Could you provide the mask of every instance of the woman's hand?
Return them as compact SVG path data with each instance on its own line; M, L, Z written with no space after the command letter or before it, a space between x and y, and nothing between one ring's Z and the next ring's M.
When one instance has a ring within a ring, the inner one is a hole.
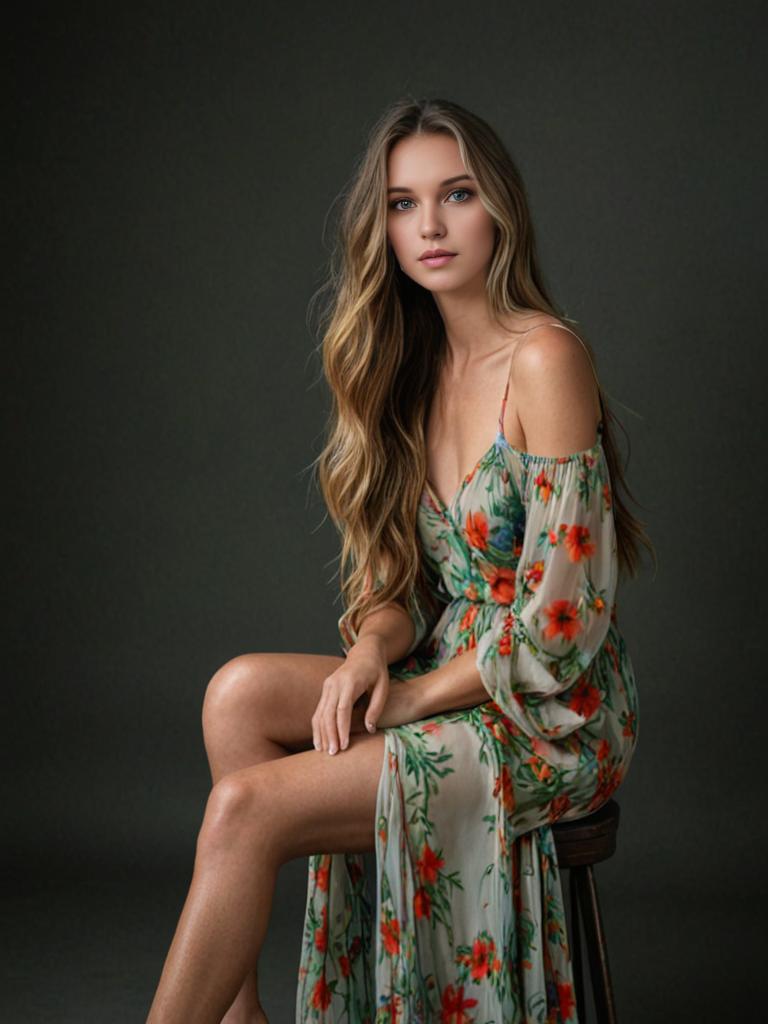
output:
M330 755L347 748L351 728L362 730L363 717L368 731L373 732L389 695L390 681L385 644L377 634L366 634L350 649L343 664L324 680L322 694L312 719L313 742L316 750L328 750ZM367 706L359 700L368 694Z
M429 673L409 680L390 679L385 647L378 636L371 634L360 639L350 650L344 663L324 681L323 692L312 720L314 748L332 753L347 748L350 734L360 732L366 728L373 734L377 725L386 728L418 721L428 713L420 697L426 690Z

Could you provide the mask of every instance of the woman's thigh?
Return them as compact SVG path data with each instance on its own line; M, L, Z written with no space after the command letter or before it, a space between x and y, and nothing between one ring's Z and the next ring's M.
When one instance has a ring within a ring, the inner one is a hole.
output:
M237 656L223 665L209 681L203 704L203 723L207 742L218 743L228 747L235 741L240 747L267 739L295 752L313 749L311 720L320 699L325 678L334 672L345 660L340 656L298 653L251 653ZM363 703L359 702L352 711L352 731L364 732L363 716Z
M211 790L200 841L230 851L239 841L268 846L282 862L316 853L374 851L376 801L383 765L385 742L384 730L374 734L362 733L351 736L348 748L332 756L314 749L300 752L228 773Z

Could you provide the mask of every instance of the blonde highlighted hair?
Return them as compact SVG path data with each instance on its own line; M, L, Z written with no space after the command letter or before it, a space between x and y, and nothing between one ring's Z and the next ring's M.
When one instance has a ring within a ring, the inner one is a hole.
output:
M318 294L330 294L320 325L323 371L333 399L325 446L316 460L319 485L330 515L341 535L340 586L345 611L340 624L357 630L363 618L378 607L393 603L405 608L414 595L430 612L436 609L417 539L417 512L427 476L425 431L426 418L446 346L443 322L432 295L400 270L387 237L387 166L390 150L401 138L424 133L448 134L456 140L466 171L476 179L478 195L495 222L496 241L486 281L489 309L497 322L502 315L538 310L557 317L572 327L577 322L557 311L541 278L525 185L515 163L492 128L482 118L447 100L405 98L391 105L371 128L365 149L344 194L326 283ZM600 388L604 447L611 478L620 573L636 576L641 544L656 555L643 526L630 512L621 491L632 501L612 432L613 415ZM580 329L579 333L595 363L591 347Z

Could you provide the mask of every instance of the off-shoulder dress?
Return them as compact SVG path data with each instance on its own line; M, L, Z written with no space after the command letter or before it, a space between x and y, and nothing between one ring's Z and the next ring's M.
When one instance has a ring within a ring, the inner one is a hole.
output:
M602 421L592 447L559 458L531 454L508 443L503 427L508 377L495 438L446 505L427 480L417 516L420 542L442 609L431 617L414 595L408 606L416 628L412 649L389 669L393 678L414 679L471 649L489 700L479 705L387 729L376 811L376 895L371 903L362 854L318 853L309 858L309 875L296 1004L296 1023L353 1024L549 1024L576 1021L563 895L551 825L556 821L581 817L605 804L626 774L638 737L638 698L632 665L617 623L616 594L618 565L611 482L602 441ZM357 639L341 616L338 627L345 652Z

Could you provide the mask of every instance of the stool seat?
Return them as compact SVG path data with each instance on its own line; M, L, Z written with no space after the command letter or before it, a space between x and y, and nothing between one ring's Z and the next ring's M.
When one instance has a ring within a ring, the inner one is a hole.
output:
M614 799L609 799L604 805L594 812L576 819L555 822L552 827L557 852L559 867L564 868L598 863L611 857L616 849L617 834L620 814L620 807Z

